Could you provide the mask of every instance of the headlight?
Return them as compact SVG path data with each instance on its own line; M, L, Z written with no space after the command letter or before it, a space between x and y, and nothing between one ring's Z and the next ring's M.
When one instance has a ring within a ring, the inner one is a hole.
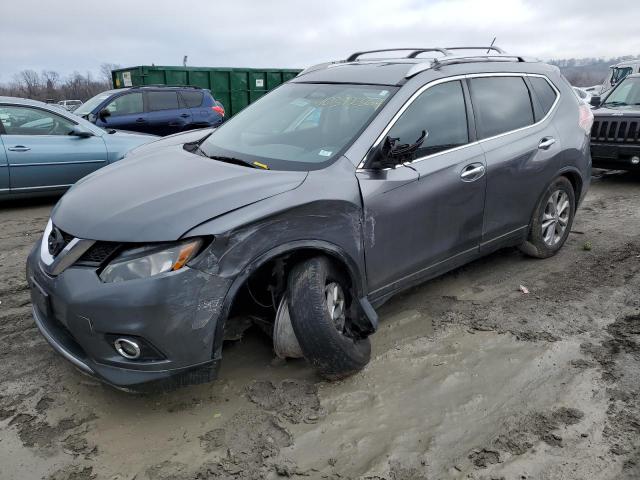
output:
M147 246L126 250L110 262L99 275L103 282L117 282L150 277L158 274L181 269L192 258L197 254L202 243L201 239L191 239L191 240L174 244L167 244L155 246Z

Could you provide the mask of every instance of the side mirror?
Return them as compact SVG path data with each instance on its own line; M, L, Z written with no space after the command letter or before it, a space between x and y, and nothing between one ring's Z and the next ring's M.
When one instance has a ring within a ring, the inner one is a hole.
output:
M422 145L428 136L428 132L423 129L421 135L413 144L397 144L399 138L392 138L387 136L383 142L372 152L372 159L367 161L369 168L380 170L386 168L393 168L397 165L405 162L409 162L413 160L417 151Z
M88 138L94 136L94 135L91 131L85 130L81 127L77 125L75 125L72 129L69 135L76 136L80 138Z
M592 96L590 100L590 105L597 107L600 106L601 102L601 96Z

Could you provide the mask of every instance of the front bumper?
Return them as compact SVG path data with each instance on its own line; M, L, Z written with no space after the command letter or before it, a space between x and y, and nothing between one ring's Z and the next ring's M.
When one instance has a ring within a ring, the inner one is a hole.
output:
M221 334L224 300L230 285L230 280L186 267L178 271L144 279L115 283L103 283L92 267L70 267L56 277L48 276L40 266L38 242L29 256L27 263L27 280L31 289L34 319L40 331L54 349L82 371L118 388L135 391L156 390L209 381L216 377L221 355L214 348L214 339ZM160 355L150 360L128 360L117 353L112 342L114 336L136 337L153 347Z
M595 168L615 169L626 170L640 170L640 164L636 164L632 163L632 157L640 157L640 145L634 144L630 145L615 143L597 143L591 142L591 151L593 166Z

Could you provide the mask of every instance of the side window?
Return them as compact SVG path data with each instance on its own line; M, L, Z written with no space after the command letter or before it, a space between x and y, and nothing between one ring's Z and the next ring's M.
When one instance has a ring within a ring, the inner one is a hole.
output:
M147 93L148 107L149 111L156 111L174 109L179 109L178 97L176 91L152 91Z
M7 135L68 135L74 127L74 123L67 119L47 111L34 108L11 106L0 106L0 119Z
M541 117L544 117L551 109L556 99L557 95L555 90L551 86L547 80L541 77L530 76L529 79L536 96L539 101L543 111ZM585 98L586 95L580 90L576 90L577 95L581 98Z
M123 95L117 98L107 105L106 109L110 112L111 115L116 116L134 114L142 113L144 111L143 104L143 97L141 92L136 92Z
M427 132L427 137L415 155L415 159L466 144L469 140L465 101L461 81L451 81L434 86L426 90L417 98L409 106L390 130L388 136L396 140L396 145L415 143L421 136L423 131Z
M194 108L198 107L202 104L203 100L203 92L197 91L184 91L179 93L183 101L187 108Z
M530 94L523 77L497 77L475 78L471 79L471 92L479 138L486 138L534 124L534 118Z

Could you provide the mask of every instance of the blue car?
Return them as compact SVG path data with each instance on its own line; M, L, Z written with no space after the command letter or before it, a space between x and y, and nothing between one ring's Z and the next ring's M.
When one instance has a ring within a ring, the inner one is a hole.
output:
M178 87L160 85L117 89L103 92L90 99L73 112L78 115L103 128L112 128L164 136L190 130L219 126L224 120L225 113L223 105L214 99L210 91L202 88L185 86Z
M122 159L129 150L158 138L151 135L135 134L103 129L57 106L27 99L0 96L0 199L61 193L81 178L103 166Z

